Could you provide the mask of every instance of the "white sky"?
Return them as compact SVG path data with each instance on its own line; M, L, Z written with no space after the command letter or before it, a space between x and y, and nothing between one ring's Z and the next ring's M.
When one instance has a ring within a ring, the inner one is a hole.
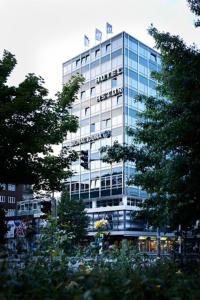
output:
M95 46L94 35L95 28L100 29L103 33L103 40L105 40L105 24L108 22L113 25L114 34L124 31L126 31L151 47L155 46L153 40L147 33L147 27L152 23L160 30L180 35L188 44L196 43L200 45L200 30L195 28L193 24L195 17L188 8L186 0L76 0L0 0L0 57L2 57L3 49L8 50L16 55L18 64L11 76L10 83L17 84L22 81L27 73L34 73L43 77L46 83L45 86L49 89L51 97L61 88L62 80L62 63L84 50L83 39L85 33L90 39L90 45Z

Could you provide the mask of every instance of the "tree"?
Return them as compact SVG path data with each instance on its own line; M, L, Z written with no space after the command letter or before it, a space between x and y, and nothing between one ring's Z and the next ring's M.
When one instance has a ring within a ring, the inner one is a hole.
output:
M197 16L200 16L200 1L198 0L187 0L190 8L193 13ZM195 22L195 26L198 27L200 26L200 19L199 19Z
M7 85L7 80L16 64L16 59L10 52L4 51L3 57L0 61L0 163L1 167L0 182L10 182L28 184L35 184L35 187L47 190L61 190L61 181L71 174L69 168L71 161L77 158L76 153L64 147L60 155L53 154L52 145L57 145L61 143L68 132L76 132L78 125L77 117L70 115L71 104L76 100L78 90L83 81L83 77L79 76L73 77L69 83L64 86L61 93L57 93L55 99L49 99L47 90L44 86L44 80L40 77L38 77L33 74L28 74L23 82L16 87Z
M200 217L200 187L199 183L200 173L200 119L199 115L200 107L200 51L194 46L187 46L180 37L171 35L168 33L162 33L152 26L149 30L150 35L153 37L156 43L156 48L161 51L162 69L160 73L153 72L152 77L158 81L157 93L157 97L151 97L139 96L138 100L145 104L145 110L141 114L140 112L136 130L129 129L129 133L133 136L133 145L120 145L117 143L112 147L104 147L102 150L105 154L104 160L111 162L121 160L136 162L137 175L129 181L139 186L150 194L149 198L142 205L143 210L140 213L150 224L162 226L168 224L173 229L177 228L178 224L182 224L182 228L187 228L195 223Z
M84 205L82 201L70 199L70 198L66 190L63 190L62 194L61 195L61 199L58 206L58 224L59 228L64 230L66 234L70 235L71 233L72 237L72 243L77 244L80 240L86 236L87 232L87 228L89 223L89 219L84 210Z
M7 232L7 226L5 220L5 212L4 210L0 208L0 246L4 244L5 242L5 235Z

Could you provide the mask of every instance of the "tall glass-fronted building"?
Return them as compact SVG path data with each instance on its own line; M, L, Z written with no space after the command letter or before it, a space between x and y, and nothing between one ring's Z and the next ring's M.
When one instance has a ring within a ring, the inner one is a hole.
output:
M130 143L131 141L127 134L126 128L135 126L138 112L144 109L141 103L134 101L135 96L139 94L150 95L156 95L155 89L156 83L151 77L151 72L160 68L160 58L158 53L126 33L127 32L123 32L117 35L69 60L63 64L63 84L67 83L71 77L77 73L83 74L85 81L81 89L77 100L72 107L72 114L79 117L80 126L77 132L68 135L64 144L80 152L85 150L86 157L88 154L88 163L85 168L81 166L81 159L73 164L72 168L75 173L67 183L66 183L71 197L74 199L82 199L85 203L90 220L90 226L89 230L91 234L94 230L94 222L105 217L109 222L111 234L116 235L128 235L139 236L144 229L142 224L134 221L134 216L133 212L138 209L138 203L148 196L140 187L127 185L127 180L130 176L134 176L135 168L133 163L115 163L111 165L100 161L100 147L107 145L112 145L116 140L120 143Z

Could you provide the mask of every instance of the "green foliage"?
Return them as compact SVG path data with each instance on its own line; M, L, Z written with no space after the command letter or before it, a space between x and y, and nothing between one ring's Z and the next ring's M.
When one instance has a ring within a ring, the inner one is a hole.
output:
M197 16L200 16L200 1L198 0L187 0L190 8L193 13ZM195 22L195 26L198 27L200 26L200 19L199 19Z
M110 162L123 160L135 162L137 171L136 177L130 179L129 184L133 183L149 193L151 197L142 205L143 209L140 215L152 225L170 225L172 229L177 229L178 224L182 224L183 228L194 225L200 214L200 207L199 203L200 195L200 187L199 183L200 173L200 154L199 150L200 146L200 120L199 116L200 106L200 51L193 46L189 47L177 36L159 32L156 28L150 27L149 32L156 42L156 48L161 51L162 69L159 73L154 72L152 76L158 83L157 91L158 95L156 98L152 97L140 96L137 99L145 104L145 110L139 116L136 130L129 130L129 134L133 136L133 145L120 145L117 143L112 147L105 147L101 150L105 152L104 160Z
M87 233L87 229L89 220L84 209L85 208L83 202L81 201L70 199L69 195L68 195L67 191L63 190L61 197L61 199L58 206L58 227L66 232L66 234L71 234L72 236L72 240L73 244L77 244L81 239L85 237Z
M57 260L54 255L50 261L48 254L38 257L30 258L26 262L24 268L8 272L5 265L0 270L1 281L0 298L16 300L17 299L50 299L54 300L71 299L78 299L82 300L91 299L108 300L112 299L127 300L158 300L163 299L167 300L178 299L185 299L198 300L200 293L199 281L200 279L200 267L198 262L186 265L182 268L177 264L169 260L156 260L151 264L147 257L144 261L140 260L135 261L131 267L130 264L134 258L126 245L123 245L120 256L115 264L91 264L89 267L87 263L82 262L77 271L73 272L68 269L68 261L63 257ZM122 256L126 260L123 265Z
M7 227L5 221L5 212L4 210L0 208L0 246L4 244L5 242L5 235L7 232Z
M47 190L61 190L61 180L66 178L70 175L69 166L72 160L76 159L76 155L74 151L66 151L69 149L64 149L60 155L53 154L52 145L57 145L61 143L68 132L76 132L78 125L77 117L70 114L71 105L76 98L77 93L83 81L83 77L79 76L73 77L69 83L63 87L62 93L57 93L55 100L48 98L48 92L44 85L44 80L40 77L38 77L33 74L28 74L23 82L16 87L7 85L7 81L16 64L16 59L11 53L4 51L3 57L0 61L0 138L1 142L0 147L0 163L1 167L0 182L9 182L35 184L35 187Z
M51 261L53 257L64 258L63 243L64 243L66 248L66 252L70 250L73 238L73 237L72 233L67 232L63 230L58 227L57 221L55 218L49 217L47 220L47 224L41 231L41 235L39 240L37 241L38 245L36 249L36 255L40 256L44 256L47 260L51 259Z

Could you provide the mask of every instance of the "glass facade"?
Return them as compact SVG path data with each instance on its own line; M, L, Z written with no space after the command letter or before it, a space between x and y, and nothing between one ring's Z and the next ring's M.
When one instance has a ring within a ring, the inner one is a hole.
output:
M135 96L139 94L150 95L156 95L155 89L156 83L151 76L151 71L160 69L160 61L159 54L153 50L126 33L122 32L116 36L100 44L68 61L63 64L63 84L67 83L72 76L79 73L85 77L85 81L80 90L78 97L71 110L71 113L79 117L79 130L75 133L70 133L63 144L71 147L78 152L85 151L88 155L88 167L84 168L81 164L81 158L77 161L73 163L72 168L74 174L66 184L70 194L73 199L83 199L91 220L90 231L94 230L94 222L99 219L104 218L109 219L110 229L114 231L138 230L142 230L142 225L133 221L132 213L137 207L138 203L148 195L137 186L127 186L127 177L134 176L135 170L134 164L128 163L113 163L112 165L102 162L99 151L100 147L107 145L112 145L116 140L120 143L132 143L131 138L126 135L126 127L136 127L137 113L144 109L143 105L135 100Z

